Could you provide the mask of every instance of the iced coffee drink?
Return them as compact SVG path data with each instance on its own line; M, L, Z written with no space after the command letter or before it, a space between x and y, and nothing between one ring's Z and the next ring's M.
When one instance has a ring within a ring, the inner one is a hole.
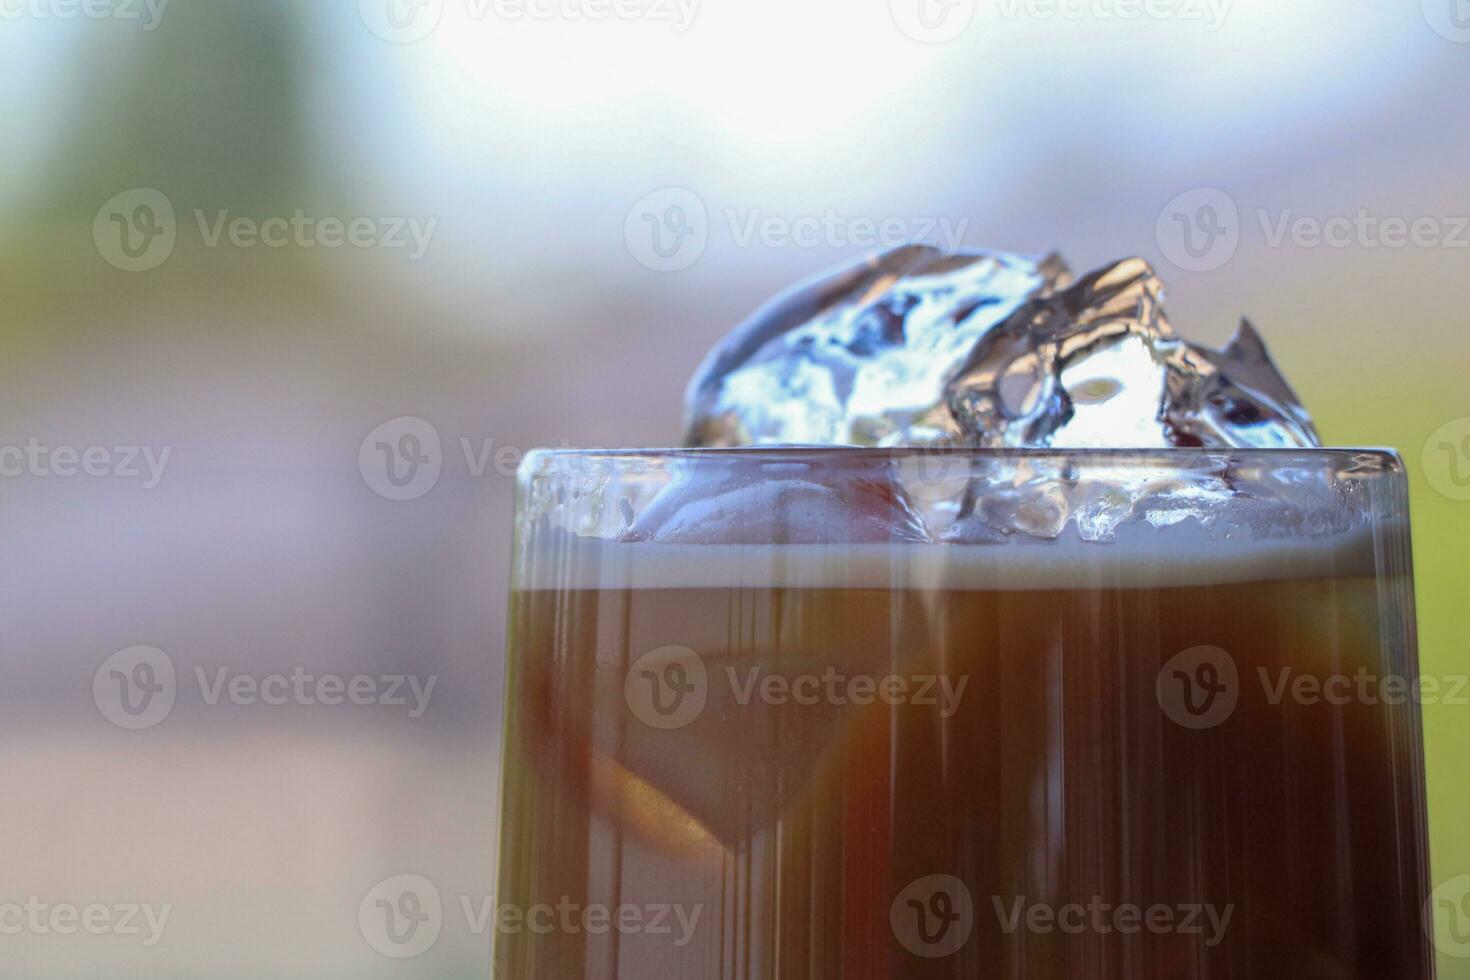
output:
M508 681L495 968L497 978L1097 978L1334 977L1421 980L1434 974L1420 913L1429 889L1404 474L1391 452L1315 449L1312 426L1250 332L1222 353L1184 345L1162 322L1151 272L1125 264L1074 285L1055 261L892 255L784 297L716 351L691 390L689 450L537 453L521 471ZM1087 447L1108 429L1127 432L1126 447Z

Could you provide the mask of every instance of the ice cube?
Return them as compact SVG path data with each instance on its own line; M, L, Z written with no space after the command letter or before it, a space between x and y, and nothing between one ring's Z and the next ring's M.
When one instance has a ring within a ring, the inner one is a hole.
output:
M1116 262L1073 283L1060 258L1033 259L993 252L948 255L928 246L908 246L798 286L759 311L713 350L691 383L686 400L686 440L696 446L807 444L885 446L1072 447L1299 447L1320 445L1312 423L1248 322L1221 352L1179 338L1162 312L1163 285L1145 260L1134 258Z

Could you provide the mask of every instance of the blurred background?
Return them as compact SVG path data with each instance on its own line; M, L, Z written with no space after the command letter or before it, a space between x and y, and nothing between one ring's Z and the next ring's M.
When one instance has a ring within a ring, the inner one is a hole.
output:
M492 884L512 473L522 451L539 445L644 446L677 442L682 386L709 345L768 296L799 277L912 238L1032 253L1059 248L1077 271L1132 253L1153 261L1169 284L1172 320L1190 337L1220 344L1247 312L1332 444L1395 446L1412 472L1423 672L1448 679L1469 673L1470 335L1466 331L1470 14L1461 0L1337 2L1029 0L387 0L306 4L273 0L0 0L0 139L7 165L0 187L0 385L0 905L145 905L138 931L45 927L0 934L0 974L47 977L487 977L490 930L479 917ZM1470 874L1470 691L1425 709L1435 883ZM383 879L406 873L430 880L444 907L433 943L413 960L382 955L359 916ZM380 442L424 464L388 472ZM1470 977L1470 960L1443 957L1441 977Z

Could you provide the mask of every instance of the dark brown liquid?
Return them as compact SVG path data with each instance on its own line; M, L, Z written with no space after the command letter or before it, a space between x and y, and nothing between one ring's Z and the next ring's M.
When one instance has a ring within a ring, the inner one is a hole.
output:
M1420 915L1427 888L1418 707L1350 694L1346 704L1273 695L1284 677L1413 675L1407 637L1391 594L1367 577L1181 587L1000 591L715 588L520 592L514 595L499 903L522 911L541 903L573 909L549 930L500 929L495 975L503 980L705 978L1285 978L1423 979L1434 974ZM630 664L670 643L696 650L706 674L704 709L685 726L666 730L645 724L624 695ZM1235 709L1213 727L1187 728L1163 708L1169 683L1201 711L1220 675L1189 670L1157 682L1175 654L1202 644L1224 649L1238 669ZM820 677L830 667L840 679L900 675L910 684L902 703L838 703L822 688L815 703L741 694L750 679ZM630 907L623 929L588 930L575 909ZM949 708L919 696L925 678L966 686ZM921 882L938 874L945 880L941 896Z

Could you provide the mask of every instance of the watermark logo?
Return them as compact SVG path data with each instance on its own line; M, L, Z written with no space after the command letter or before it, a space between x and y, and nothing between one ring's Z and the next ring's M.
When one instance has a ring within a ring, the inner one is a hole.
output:
M407 501L421 498L432 490L440 478L443 464L442 443L437 429L425 419L413 416L402 416L385 422L370 432L360 445L358 457L359 470L367 486L380 496L393 501Z
M1216 727L1229 718L1235 709L1240 693L1240 680L1236 663L1228 652L1217 646L1201 645L1183 651L1171 658L1157 674L1155 689L1159 705L1169 719L1184 728L1199 730Z
M1446 881L1434 889L1424 908L1425 927L1436 949L1443 955L1463 959L1470 958L1470 875L1462 875Z
M1470 44L1470 0L1422 0L1424 17L1433 30L1441 36L1455 43Z
M976 16L976 0L890 0L890 11L894 22L905 35L921 43L936 44L949 42L959 37L970 27Z
M1327 710L1355 705L1370 707L1416 705L1470 706L1470 674L1421 675L1404 673L1379 674L1362 665L1351 672L1319 674L1297 670L1293 665L1256 666L1248 679L1239 674L1235 660L1220 647L1198 646L1177 655L1166 664L1156 678L1157 701L1171 720L1188 729L1214 728L1232 716L1240 697L1249 691L1255 704L1272 708L1287 706Z
M1441 216L1377 214L1364 207L1350 213L1317 215L1303 214L1289 208L1273 210L1261 208L1254 211L1260 241L1266 248L1396 250L1407 248L1470 250L1470 215ZM1156 224L1156 239L1166 258L1180 269L1196 272L1214 271L1226 265L1236 254L1246 229L1235 201L1219 188L1199 188L1180 194L1163 209Z
M965 946L972 934L975 920L973 899L964 881L949 875L937 874L924 877L910 884L895 899L890 908L890 923L894 935L902 946L915 955L928 959L937 959L951 956Z
M1463 417L1451 421L1437 429L1425 442L1421 457L1423 471L1430 485L1439 493L1449 499L1459 501L1470 500L1470 417Z
M108 935L138 938L144 948L155 948L162 939L173 910L172 904L122 903L111 904L95 902L81 906L71 903L49 903L32 894L24 903L0 903L0 936L31 935L35 936L74 935L80 932L96 936Z
M173 662L160 648L141 645L121 650L108 657L95 672L92 685L93 700L102 716L117 727L137 731L151 728L163 722L173 710L177 695L177 682Z
M439 675L359 674L348 677L334 673L316 674L296 665L289 673L273 673L258 676L221 667L210 669L195 665L193 675L202 703L210 708L226 703L240 707L269 706L337 707L342 706L404 708L411 719L421 718L428 710ZM136 646L112 654L95 672L92 684L93 700L102 715L117 726L135 731L155 727L170 716L182 691L172 659L156 646Z
M435 945L446 929L462 929L472 936L500 935L640 935L666 937L675 948L685 948L692 942L704 912L703 904L689 906L676 903L620 904L588 903L563 895L553 901L524 904L497 902L493 895L453 894L460 916L452 915L434 883L417 873L392 876L374 886L360 902L358 914L360 932L369 945L380 954L397 959L417 958Z
M0 0L0 20L18 20L24 18L39 20L55 20L68 21L82 19L94 21L109 20L139 23L144 33L151 33L160 26L170 0Z
M1238 208L1231 196L1217 188L1197 188L1178 195L1163 208L1156 222L1156 240L1167 259L1181 269L1194 272L1212 271L1223 267L1234 255L1240 243L1241 226Z
M703 660L695 650L681 645L668 645L646 653L631 664L625 677L624 694L629 708L638 719L650 727L661 730L676 730L689 725L703 713L709 693L708 676Z
M863 707L882 704L891 707L910 705L934 709L946 721L958 713L971 677L934 674L899 675L849 674L829 665L819 672L778 673L758 664L746 667L727 666L715 675L727 685L731 702L742 709L755 704L772 707ZM685 727L699 717L708 702L712 679L697 651L678 645L659 648L635 660L624 679L625 699L637 718L654 728L668 730Z
M368 487L386 499L413 500L430 492L448 469L476 480L494 477L515 478L528 452L525 448L490 435L463 435L446 442L436 427L418 416L401 416L378 426L358 444L359 471ZM577 472L592 477L603 475L606 462L595 455L608 447L580 446L578 455L566 457L558 466L565 472ZM672 484L681 485L690 478L688 466L675 463L669 467ZM563 450L573 449L571 442L563 437L555 448ZM0 464L3 464L3 447L0 447Z
M368 435L359 446L359 470L370 489L391 500L410 500L423 496L433 489L447 466L476 480L494 476L514 478L527 454L523 447L487 435L459 436L454 442L458 449L457 453L444 443L436 427L420 417L404 416L386 422ZM604 447L581 446L584 456L568 457L561 465L568 471L584 472L591 477L599 474L598 463L591 461L593 455ZM671 468L675 479L687 479L687 474L677 465ZM573 446L564 437L556 448L568 451Z
M665 188L645 196L629 211L625 223L625 243L634 259L652 271L675 272L689 268L702 258L714 233L723 229L733 247L779 249L857 248L864 251L887 250L917 242L928 242L949 255L961 249L970 219L923 215L848 215L829 208L820 213L788 215L770 213L758 208L724 208L719 220L712 220L703 198L687 188Z
M898 465L899 475L906 494L911 499L932 503L949 502L961 502L977 476L974 458L967 454L934 450L921 449L902 455Z
M403 252L409 261L418 261L427 254L438 225L438 219L407 216L355 217L314 216L299 208L291 214L261 218L232 214L229 210L192 210L193 222L203 248L270 249L298 248L335 250L344 247ZM158 268L173 255L181 229L171 199L153 188L134 188L114 196L99 209L93 224L93 242L99 254L113 266L127 272L143 272Z
M369 945L380 954L397 959L407 959L419 956L431 949L439 939L443 924L443 912L440 893L433 883L421 875L405 874L388 878L374 886L362 899L357 913L360 932Z
M125 272L142 272L152 270L163 264L173 253L177 240L177 222L173 204L167 196L153 188L132 188L116 195L103 204L95 216L93 226L93 242L100 256L111 265Z
M673 272L685 270L695 264L705 252L709 239L709 219L704 201L695 193L687 188L669 187L652 192L635 203L626 216L624 232L627 248L636 260L648 269L659 272Z
M364 23L371 32L384 41L397 44L410 44L423 40L435 31L443 17L445 0L358 0L359 13Z

